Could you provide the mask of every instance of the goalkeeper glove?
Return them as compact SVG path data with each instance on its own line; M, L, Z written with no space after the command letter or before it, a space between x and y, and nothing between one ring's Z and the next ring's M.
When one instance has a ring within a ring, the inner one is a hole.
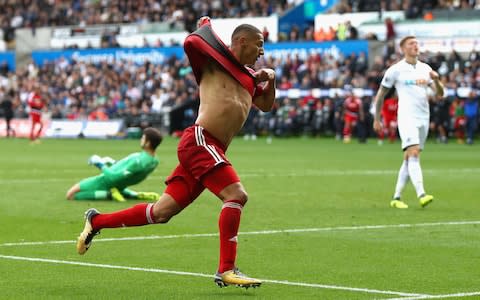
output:
M93 155L89 158L88 163L90 165L92 165L96 167L101 170L104 165L104 163L101 158L101 157L97 155Z
M108 167L112 166L116 161L112 158L107 156L102 158L101 157L101 161Z

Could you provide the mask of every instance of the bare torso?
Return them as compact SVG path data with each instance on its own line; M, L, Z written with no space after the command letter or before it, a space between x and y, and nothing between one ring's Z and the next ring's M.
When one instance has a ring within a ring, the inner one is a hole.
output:
M214 63L210 63L204 68L199 88L200 94L200 104L198 116L196 122L226 146L228 146L235 135L239 132L247 118L252 102L252 98L246 89L235 79Z

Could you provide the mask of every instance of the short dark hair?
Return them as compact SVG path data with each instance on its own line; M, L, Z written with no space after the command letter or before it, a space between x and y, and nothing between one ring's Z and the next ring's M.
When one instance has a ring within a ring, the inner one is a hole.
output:
M156 129L152 127L149 127L144 129L143 134L144 134L147 141L149 142L152 149L155 150L162 141L163 139L163 137L159 130Z
M412 39L416 39L416 37L412 35L408 35L410 36L406 36L401 39L399 44L401 48L402 48L405 43L409 40Z
M231 38L233 41L235 37L239 34L245 32L249 34L249 35L258 34L258 33L262 34L262 32L256 27L252 25L248 24L241 24L235 28L232 34Z

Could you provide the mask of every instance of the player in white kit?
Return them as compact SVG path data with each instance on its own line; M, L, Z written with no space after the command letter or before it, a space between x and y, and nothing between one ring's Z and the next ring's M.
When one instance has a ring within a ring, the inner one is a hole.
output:
M376 111L373 126L378 133L384 129L381 120L381 114L384 98L390 88L395 87L398 94L398 128L404 153L404 159L399 171L394 196L389 206L397 208L408 208L407 204L400 200L401 193L409 178L414 186L421 206L424 207L433 201L434 197L426 193L424 189L422 172L419 158L428 134L429 124L429 114L428 91L431 87L437 95L444 97L444 88L439 79L439 75L429 65L418 60L419 50L417 38L413 36L406 36L400 42L400 47L405 57L387 69L375 98Z

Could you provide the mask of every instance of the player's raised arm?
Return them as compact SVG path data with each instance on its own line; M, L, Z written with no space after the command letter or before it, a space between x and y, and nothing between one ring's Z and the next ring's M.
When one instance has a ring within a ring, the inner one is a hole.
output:
M381 122L381 113L384 100L385 97L389 90L389 88L385 87L381 84L380 87L375 97L375 113L373 126L375 131L379 132L382 130L383 126Z
M263 90L255 93L260 95L256 96L254 94L253 102L259 109L265 112L270 111L272 108L275 100L276 86L276 80L275 71L271 69L264 68L257 71L253 74L256 78L257 88ZM260 85L264 82L267 83L263 86L257 86Z
M432 70L429 74L431 79L433 80L433 82L435 90L437 96L444 97L445 93L443 84L442 83L439 78L439 74L436 72Z

